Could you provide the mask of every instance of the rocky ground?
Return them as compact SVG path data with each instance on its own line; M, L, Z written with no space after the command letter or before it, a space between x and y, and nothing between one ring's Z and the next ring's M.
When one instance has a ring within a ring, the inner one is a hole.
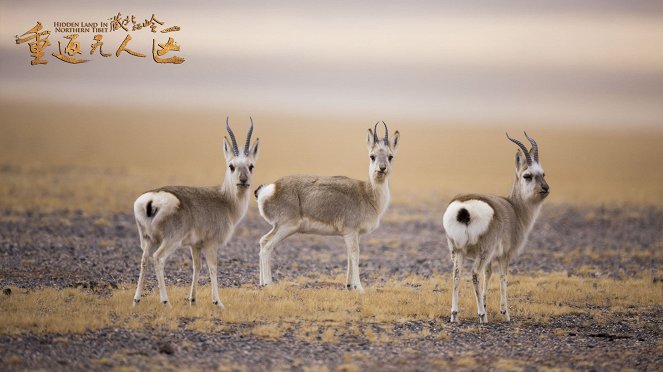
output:
M401 328L428 329L429 336L412 339L398 338L382 343L367 343L365 339L341 338L338 343L327 343L320 340L304 341L288 333L276 341L234 332L219 334L201 333L185 330L176 332L153 329L134 331L111 329L81 334L44 334L0 335L0 357L4 362L2 369L44 368L58 370L83 369L102 369L119 366L193 368L303 369L310 366L377 369L495 368L500 369L555 367L579 369L618 369L659 370L663 366L662 317L660 311L648 313L635 310L631 314L597 322L588 315L558 317L543 325L517 319L509 324L496 322L480 327L473 322L449 325L435 320L395 324L392 333L398 335ZM128 214L88 215L78 212L20 212L0 210L0 284L2 288L80 287L103 291L137 279L141 254L133 216ZM512 262L511 272L520 274L563 271L578 275L622 277L652 273L657 281L663 262L663 210L653 207L575 207L555 205L545 207L524 254ZM450 272L450 263L441 221L442 206L433 212L417 207L393 206L379 229L362 240L360 265L365 286L370 286L378 281L416 274L427 276ZM345 271L345 249L340 238L295 235L275 251L274 274L276 280L314 273L334 275ZM221 248L219 259L219 285L229 287L258 282L258 239L270 229L257 215L249 214L227 247ZM192 274L188 251L180 250L169 259L166 269L167 284L188 285ZM150 273L148 287L156 285ZM201 284L208 280L202 275Z

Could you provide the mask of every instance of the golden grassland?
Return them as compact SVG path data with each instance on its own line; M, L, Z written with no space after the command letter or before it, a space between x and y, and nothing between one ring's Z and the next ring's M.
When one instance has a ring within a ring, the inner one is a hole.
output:
M226 113L217 112L152 110L131 108L40 104L37 110L32 104L5 101L0 103L3 118L0 124L0 207L15 209L81 209L85 211L131 211L131 203L142 191L167 184L208 185L220 182L225 168L221 147ZM663 130L632 130L627 127L599 130L595 128L540 126L531 127L529 133L541 144L541 157L552 191L550 201L582 203L646 203L660 205L663 201L663 145ZM395 203L417 203L442 200L461 192L507 193L512 181L515 146L504 139L505 130L522 137L523 125L462 125L414 121L392 122L387 121L392 130L400 129L402 142L394 164L392 193ZM292 117L258 113L253 115L256 123L255 137L261 138L261 156L257 164L254 185L271 182L282 175L301 173L348 176L363 179L367 178L366 130L372 123L365 118L337 119L313 117ZM249 114L233 113L232 124L241 142L246 132Z
M238 332L233 326L246 325L239 331L263 338L277 339L289 331L302 340L319 340L335 344L342 337L355 337L375 343L392 342L392 325L409 321L435 320L444 328L450 307L449 277L441 276L427 278L412 276L399 281L392 280L368 289L365 294L340 290L343 279L340 275L336 277L303 277L262 289L249 286L221 289L221 297L227 309L221 311L212 305L208 287L200 288L196 306L190 306L186 300L189 287L169 287L169 295L174 305L167 309L159 302L157 290L146 296L136 308L132 306L133 286L124 285L108 294L97 294L74 288L60 290L52 288L29 290L13 288L10 296L0 296L0 334L15 334L24 332L49 333L76 333L104 328L144 329L151 327L170 329L189 329L201 332ZM578 313L590 314L598 320L626 312L661 311L663 285L649 277L619 279L569 276L565 273L550 273L531 276L514 275L510 280L509 293L513 321L544 323L555 317ZM475 303L470 284L466 281L461 289L461 321L475 321ZM494 279L488 297L489 320L500 322L498 283ZM433 335L430 329L398 335L397 339L435 336L444 340L447 336L443 328ZM306 283L338 284L315 289L303 288ZM482 332L477 322L477 328L468 328L467 332Z

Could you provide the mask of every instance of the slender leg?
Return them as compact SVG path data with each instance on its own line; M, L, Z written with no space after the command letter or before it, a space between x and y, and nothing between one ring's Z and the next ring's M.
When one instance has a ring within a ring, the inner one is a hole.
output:
M485 274L486 263L483 255L480 254L475 260L472 271L472 282L474 290L478 313L480 323L487 323L487 318L485 308L483 301L483 294L481 290L479 280L480 274Z
M211 289L213 304L218 306L222 310L224 306L221 301L218 290L218 279L217 268L218 264L217 259L218 251L218 246L213 244L207 244L204 249L205 256L210 276Z
M172 242L167 241L163 241L160 246L157 250L153 255L154 264L158 283L160 292L160 300L164 305L171 306L169 303L166 289L164 273L165 262L167 257L177 248L177 245Z
M201 256L200 258L202 246L198 244L190 246L193 266L192 282L189 299L190 304L194 304L196 300L196 290L199 279L199 277L201 266Z
M276 231L275 225L269 232L260 239L259 267L259 286L265 286L264 279L265 264L264 259L264 246L271 240L274 235Z
M151 253L152 241L146 237L143 236L141 231L140 236L141 247L143 251L141 260L140 271L136 290L135 295L133 301L133 305L136 306L140 302L144 285L145 272L149 263L149 257Z
M298 228L297 226L289 225L276 225L273 230L261 239L261 247L260 256L262 264L262 285L266 286L272 284L271 263L271 254L273 250L280 242L296 232Z
M453 279L453 287L452 300L451 315L450 322L458 322L458 298L459 294L460 280L464 258L461 252L452 251L453 271L452 275ZM450 241L448 246L452 247L452 243Z
M358 262L359 264L359 237L358 233L353 233L343 236L348 250L350 260L351 272L351 282L352 288L357 290L361 293L365 292L360 280L359 269Z
M507 301L507 283L508 265L508 261L505 257L499 260L500 278L500 311L505 321L510 321L510 319Z
M487 294L489 283L492 273L492 263L488 263L486 266L483 284L483 291L482 295L484 307L485 308L487 314Z
M347 265L346 284L346 288L349 290L353 289L352 288L352 275L353 275L351 255L352 253L352 246L347 244L347 242L346 241L347 253Z

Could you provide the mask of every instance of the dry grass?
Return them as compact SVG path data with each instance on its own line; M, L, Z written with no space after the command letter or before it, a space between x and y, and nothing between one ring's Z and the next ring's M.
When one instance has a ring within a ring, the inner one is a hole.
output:
M248 287L222 289L221 294L227 310L221 311L212 306L208 288L203 288L197 305L189 306L185 300L189 288L172 286L169 291L174 303L171 309L165 308L158 302L158 293L151 293L135 308L131 306L133 289L123 286L107 297L76 289L54 289L24 290L13 287L12 296L0 296L0 333L13 334L25 331L52 333L74 333L109 327L116 328L141 329L147 326L171 329L187 328L202 332L226 332L230 330L229 323L250 325L248 333L265 338L275 339L292 330L297 337L310 340L319 339L324 342L337 342L342 337L365 338L370 342L390 342L388 329L395 323L415 320L446 319L450 305L447 277L422 278L412 277L402 281L392 281L368 290L362 295L333 288L302 289L300 281L279 284L265 289L256 289ZM564 272L531 276L514 276L511 281L510 292L512 318L517 321L545 322L552 317L574 313L590 313L597 316L622 312L661 309L662 285L647 277L622 280L603 278L568 277ZM465 282L461 291L461 318L474 320L475 306L469 283ZM497 313L499 297L496 285L493 285L489 298L489 319L501 321ZM407 338L439 337L426 329L420 332L408 333ZM466 327L465 332L474 332L473 327ZM341 287L341 279L335 279ZM377 325L379 332L372 330Z
M220 182L224 169L221 140L225 133L221 118L226 113L212 112L167 112L156 121L154 111L108 107L63 107L47 105L37 110L16 102L2 102L0 108L3 113L2 134L0 138L0 206L15 209L82 209L88 211L131 211L131 203L141 191L166 184L206 185ZM663 168L658 165L663 159L663 131L653 129L648 132L613 129L598 132L594 129L539 127L530 129L541 144L543 161L552 189L551 202L620 203L663 203ZM511 184L515 147L504 138L504 130L519 134L523 127L510 125L468 126L443 127L435 123L405 122L391 124L402 132L402 144L396 159L392 184L394 201L402 203L438 201L460 192L471 191L504 194ZM256 135L260 137L262 154L257 166L255 184L270 182L283 175L296 173L341 174L362 179L367 178L366 129L370 123L361 117L348 120L275 116L264 113L256 118ZM242 137L246 129L245 116L238 113L234 125Z

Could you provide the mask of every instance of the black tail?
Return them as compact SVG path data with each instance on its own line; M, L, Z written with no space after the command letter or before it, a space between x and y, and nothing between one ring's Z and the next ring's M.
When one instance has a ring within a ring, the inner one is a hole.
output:
M258 194L259 190L265 185L260 185L254 192L254 194L257 200L258 197Z
M150 218L157 214L158 208L153 208L152 204L152 200L150 200L146 205L146 216Z
M465 208L461 208L458 212L457 217L457 221L466 225L470 225L469 224L471 220L469 211Z

